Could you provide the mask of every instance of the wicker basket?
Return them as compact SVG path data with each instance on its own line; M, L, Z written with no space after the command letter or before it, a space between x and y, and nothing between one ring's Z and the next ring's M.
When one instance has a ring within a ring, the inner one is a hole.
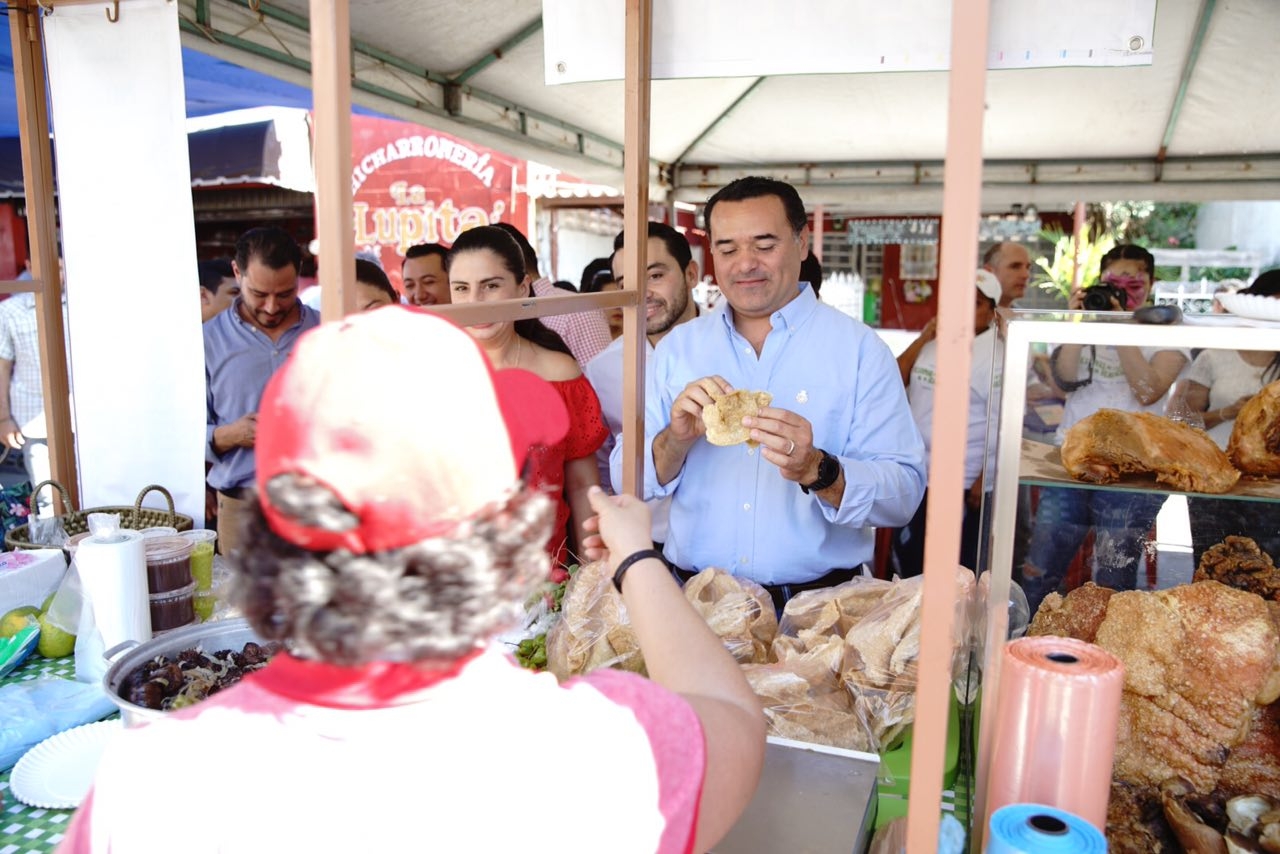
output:
M169 526L181 531L193 529L193 518L175 512L172 495L164 487L153 484L142 489L133 505L109 506L90 508L80 511L72 509L58 517L68 537L88 531L88 514L93 513L106 513L119 514L121 528L136 530L156 526ZM4 541L6 550L20 550L44 548L48 547L30 541L29 523L16 526L5 534ZM33 490L29 500L32 516L36 514L38 493L46 486L52 486L60 492L65 508L74 508L74 504L66 488L56 481L48 480L37 485ZM168 505L168 510L141 507L143 500L153 490L162 494Z

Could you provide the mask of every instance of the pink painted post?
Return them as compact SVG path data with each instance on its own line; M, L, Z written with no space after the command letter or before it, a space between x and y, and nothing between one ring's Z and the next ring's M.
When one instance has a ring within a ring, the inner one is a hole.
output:
M952 0L947 151L945 156L938 328L938 366L929 483L922 625L909 793L907 851L911 854L934 852L937 847L951 675L953 621L962 516L965 435L946 422L968 407L971 352L974 329L974 288L982 181L982 138L990 0Z

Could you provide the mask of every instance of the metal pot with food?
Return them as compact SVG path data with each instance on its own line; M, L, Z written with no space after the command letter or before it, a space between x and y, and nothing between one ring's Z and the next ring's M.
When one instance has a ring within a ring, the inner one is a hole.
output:
M132 726L158 719L170 711L192 705L237 682L246 674L262 668L280 647L276 642L266 642L243 618L200 624L172 631L128 649L116 658L105 674L103 684L108 696L120 709L125 725Z

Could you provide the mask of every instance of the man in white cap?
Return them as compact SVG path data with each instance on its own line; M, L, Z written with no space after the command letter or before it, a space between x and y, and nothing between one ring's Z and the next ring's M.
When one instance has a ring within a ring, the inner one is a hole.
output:
M978 571L979 544L985 539L980 528L983 500L992 487L992 478L987 474L994 460L996 431L988 428L990 419L998 424L999 397L1001 386L1002 348L995 320L995 309L1001 298L1002 289L999 280L987 269L976 271L975 304L975 336L973 340L965 463L965 513L962 530L960 564ZM920 335L898 358L912 415L925 443L927 455L931 448L937 359L935 320L929 321ZM927 492L909 525L894 532L893 549L902 578L922 573Z

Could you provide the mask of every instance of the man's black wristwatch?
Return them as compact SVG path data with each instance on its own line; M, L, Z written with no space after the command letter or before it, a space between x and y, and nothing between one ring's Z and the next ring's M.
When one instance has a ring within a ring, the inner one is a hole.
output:
M824 450L818 449L822 454L822 459L818 466L818 478L810 484L800 484L801 490L806 494L826 489L835 483L839 477L841 469L838 459Z

